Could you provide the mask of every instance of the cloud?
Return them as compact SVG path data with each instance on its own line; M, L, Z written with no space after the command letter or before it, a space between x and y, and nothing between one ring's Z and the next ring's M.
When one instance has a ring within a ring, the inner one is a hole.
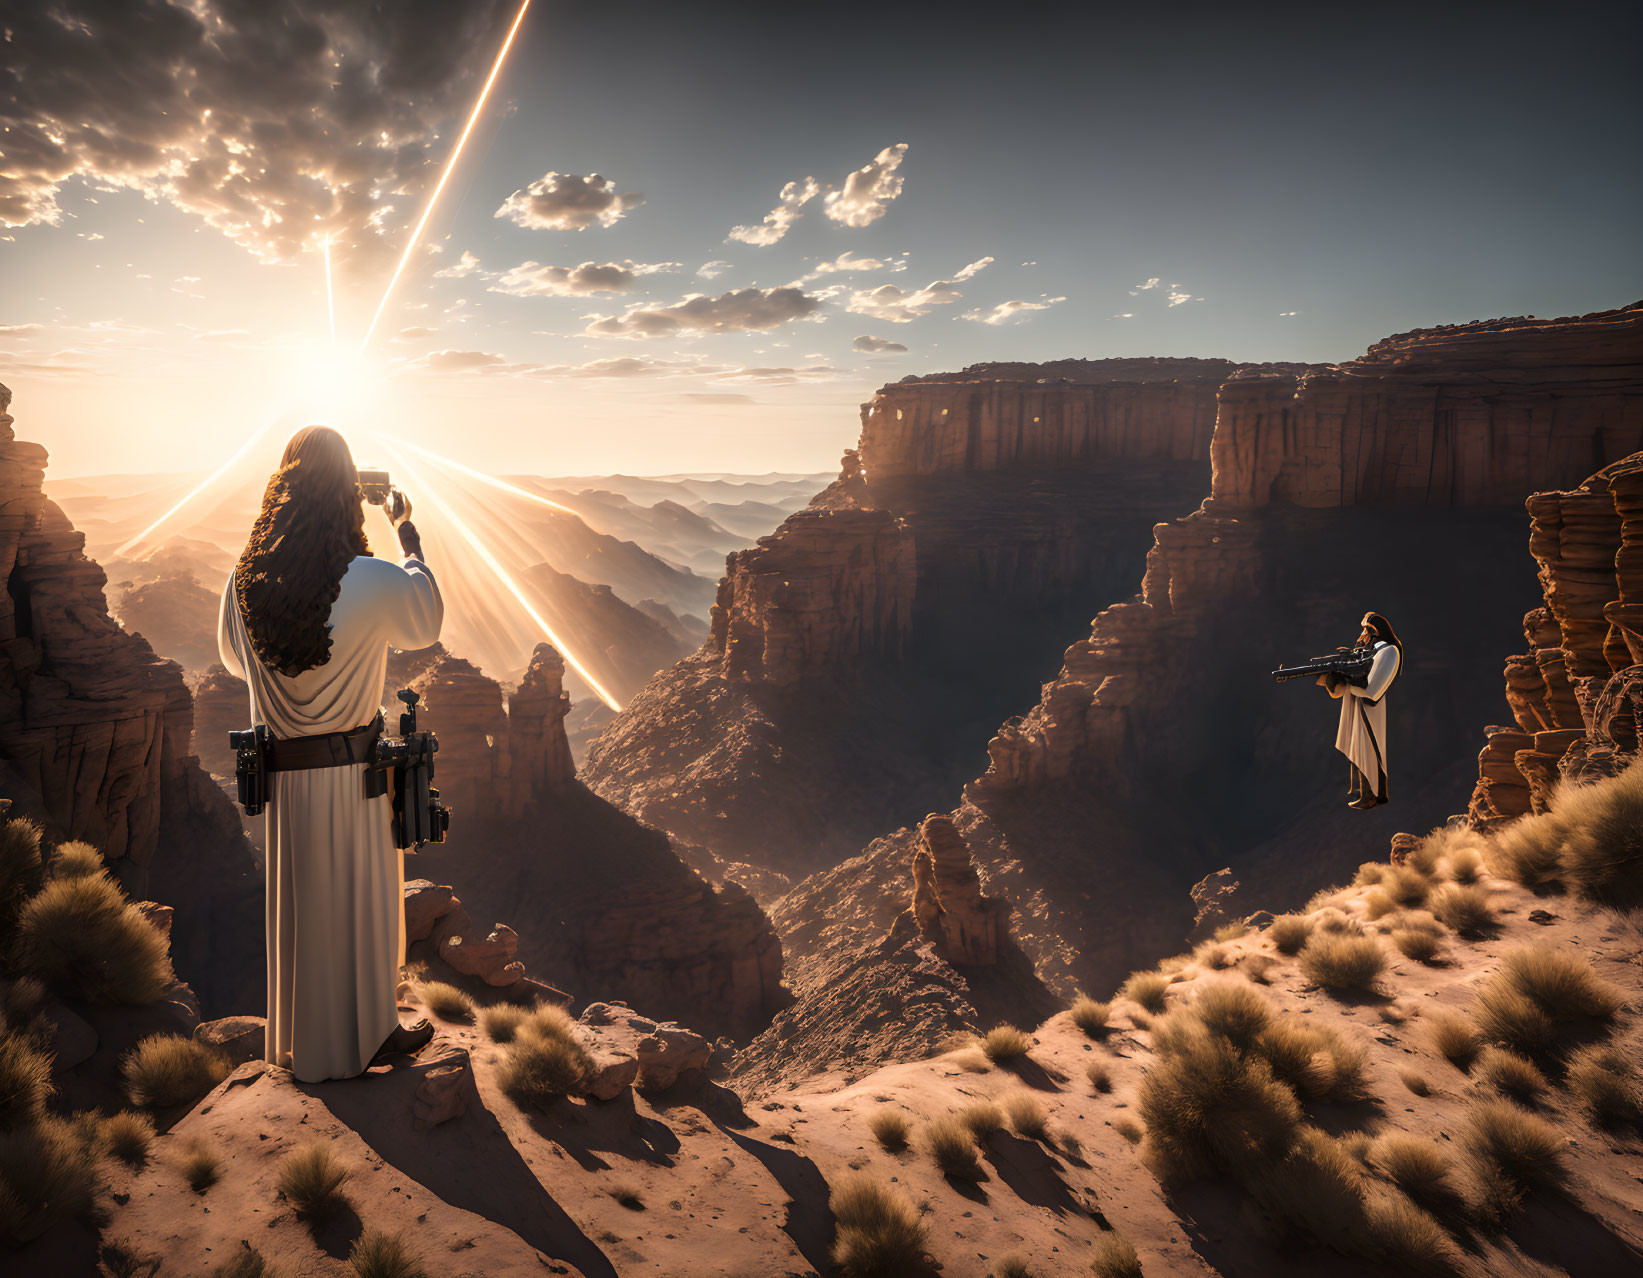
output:
M700 392L685 392L682 398L706 404L729 405L751 405L757 402L753 397L746 394L729 392L722 393Z
M1162 290L1166 295L1168 308L1173 308L1191 301L1201 301L1203 297L1195 297L1179 283L1164 284L1160 277L1151 277L1129 290L1130 296L1139 296L1143 291Z
M401 244L404 225L419 210L439 172L450 133L485 76L513 5L510 0L408 6L388 20L380 6L357 0L295 0L275 6L232 0L55 0L50 4L9 5L0 97L6 100L5 181L0 184L0 221L7 225L60 224L66 215L57 199L65 183L77 178L102 190L129 188L179 208L265 260L293 260L329 236L344 259L385 260Z
M968 320L996 326L1003 324L1028 312L1044 310L1067 299L1063 297L1047 298L1040 302L1013 300L1002 302L989 309L984 310L979 308L965 313L962 318Z
M720 370L689 360L672 360L647 357L624 357L596 359L579 365L566 365L537 369L538 374L545 377L610 378L624 379L628 378L710 372Z
M1194 300L1203 300L1203 297L1194 297L1190 292L1174 288L1168 294L1167 305L1171 308Z
M758 246L768 246L779 242L801 214L803 206L820 193L820 186L812 176L786 183L779 194L779 203L758 225L733 227L726 239Z
M1151 277L1130 290L1130 295L1135 296L1143 291L1155 289L1161 287L1161 277Z
M900 195L905 180L896 173L908 149L908 144L902 143L884 149L868 164L850 174L840 190L829 192L824 201L826 215L831 220L853 228L865 227L888 212L888 205Z
M438 330L430 327L420 326L404 327L394 333L391 340L398 341L410 341L435 335Z
M714 260L705 263L696 270L695 274L699 277L711 280L715 278L731 267L732 263L720 260Z
M464 250L461 255L459 261L449 266L434 272L435 278L460 278L471 274L480 267L480 260L470 251Z
M1280 312L1278 317L1292 317L1298 315L1297 311Z
M810 271L800 278L799 283L808 283L830 274L884 270L899 272L906 268L906 258L893 259L863 258L855 257L850 251L846 251L835 260L818 262Z
M717 373L716 378L720 380L747 380L770 384L790 384L806 380L820 380L837 376L841 371L827 363L801 367L751 367L727 370Z
M858 290L853 293L846 310L886 322L907 323L926 314L935 307L954 303L964 295L955 285L968 279L993 262L993 257L985 257L965 266L949 280L937 280L920 289L909 291L888 282L872 290Z
M603 337L653 338L696 332L764 331L814 315L822 305L820 299L790 285L771 289L748 288L728 292L716 298L697 294L667 305L641 304L618 316L589 316L588 335Z
M884 353L906 352L909 348L900 342L869 335L863 335L855 338L852 343L852 349L858 352L873 354Z
M569 296L628 292L638 277L679 269L679 263L636 263L632 261L597 263L590 260L573 267L545 265L528 261L505 271L488 291L516 296Z
M1134 313L1117 313L1112 316L1112 318L1116 318L1125 319L1134 318Z
M41 331L45 325L31 322L19 324L0 324L0 334L17 334Z
M635 208L646 202L640 193L618 193L613 182L597 174L582 176L550 172L509 196L492 215L531 229L582 230L594 225L610 227Z
M441 350L429 353L414 363L419 366L438 372L483 371L495 371L507 365L508 361L501 355L483 351L465 350Z

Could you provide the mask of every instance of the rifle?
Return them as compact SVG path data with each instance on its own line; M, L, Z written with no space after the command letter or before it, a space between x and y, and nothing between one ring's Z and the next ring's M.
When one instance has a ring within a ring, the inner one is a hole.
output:
M1340 647L1333 653L1312 658L1298 665L1278 668L1272 672L1275 681L1280 683L1299 678L1314 678L1320 675L1333 674L1340 676L1346 683L1361 687L1367 685L1369 673L1374 660L1373 649L1358 647L1349 649Z

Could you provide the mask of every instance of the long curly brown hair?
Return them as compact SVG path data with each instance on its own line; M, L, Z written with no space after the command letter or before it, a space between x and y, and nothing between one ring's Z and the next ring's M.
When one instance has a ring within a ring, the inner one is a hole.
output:
M294 434L265 490L261 509L236 567L235 594L253 650L265 666L290 677L327 663L331 652L330 611L339 594L342 578L354 556L371 556L364 529L364 509L352 455L343 436L326 426L309 426Z

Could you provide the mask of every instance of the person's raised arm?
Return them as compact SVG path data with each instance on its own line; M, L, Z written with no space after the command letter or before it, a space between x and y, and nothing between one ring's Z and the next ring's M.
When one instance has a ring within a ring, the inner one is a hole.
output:
M236 647L235 638L238 628L238 603L235 587L237 568L231 571L224 589L219 609L218 640L218 653L220 661L230 674L243 680L247 677Z
M412 507L410 499L397 489L391 489L385 504L385 511L400 541L405 582L389 605L385 621L389 642L398 648L410 650L429 646L438 639L443 620L443 602L434 576L427 566L420 537L410 518Z
M1365 686L1361 687L1353 686L1349 688L1351 695L1371 700L1377 700L1382 696L1397 673L1400 662L1399 648L1389 642L1376 653Z

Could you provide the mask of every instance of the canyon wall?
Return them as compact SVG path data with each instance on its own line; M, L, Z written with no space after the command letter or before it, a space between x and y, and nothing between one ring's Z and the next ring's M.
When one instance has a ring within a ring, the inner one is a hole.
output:
M844 455L840 478L753 548L730 555L702 650L653 679L589 751L587 777L597 792L653 823L732 859L786 874L807 874L853 854L874 834L942 803L982 763L981 745L1000 718L1030 698L1057 666L1067 633L1087 623L1092 608L1132 590L1156 520L1196 504L1208 487L1208 455L1217 386L1240 366L1217 360L1112 360L988 366L886 386L863 408L861 444Z
M229 802L189 752L194 708L179 666L157 657L145 639L122 631L107 612L104 571L84 554L84 539L45 495L46 449L15 439L9 389L0 386L0 571L7 585L0 608L0 794L45 823L53 837L83 839L99 848L132 897L161 900L177 909L173 943L177 968L209 1009L261 1007L261 875Z

